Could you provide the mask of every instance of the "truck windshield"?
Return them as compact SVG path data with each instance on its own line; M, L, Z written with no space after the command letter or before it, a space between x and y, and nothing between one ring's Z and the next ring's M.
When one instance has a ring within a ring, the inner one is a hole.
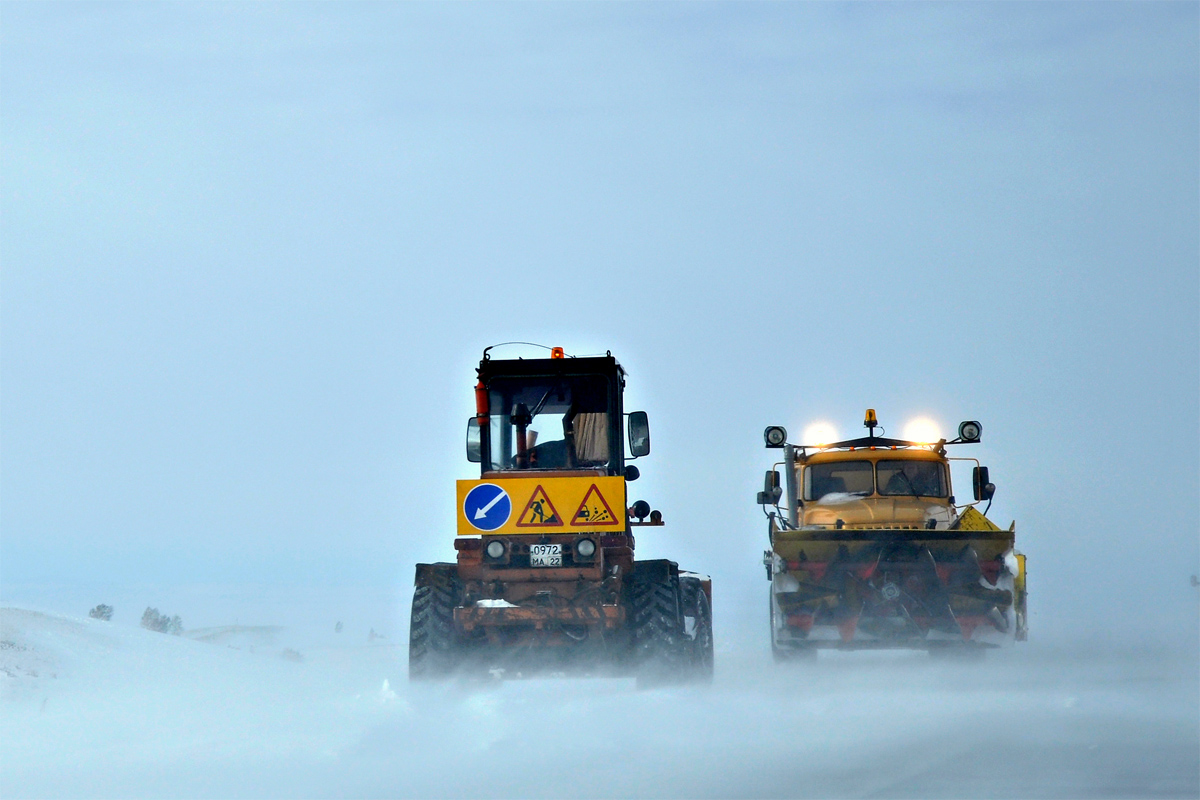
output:
M932 461L904 460L880 460L877 465L879 493L886 496L948 497L942 464Z
M489 463L492 470L519 469L574 469L608 465L610 460L608 379L597 375L550 378L494 378L489 384L490 430ZM527 456L524 464L518 464L518 431L524 426Z
M846 461L811 465L804 469L804 500L818 500L829 495L845 494L863 496L872 494L874 488L872 463L864 459L861 461Z

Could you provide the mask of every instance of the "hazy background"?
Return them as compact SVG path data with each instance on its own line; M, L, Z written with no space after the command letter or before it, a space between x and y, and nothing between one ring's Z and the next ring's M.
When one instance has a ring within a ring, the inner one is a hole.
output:
M969 450L992 468L997 522L1017 521L1018 546L1028 554L1034 642L1096 639L1196 647L1200 500L1200 17L1196 3L431 5L5 4L0 9L0 139L3 144L0 257L0 598L79 615L106 601L131 625L151 603L193 625L276 621L289 596L319 609L355 602L379 630L403 640L414 562L453 558L454 480L473 475L462 446L480 350L496 342L525 339L583 354L612 351L630 371L626 408L650 412L654 448L632 493L664 511L668 527L639 536L639 552L714 574L717 638L765 649L764 519L753 498L773 455L762 448L763 426L827 420L854 436L869 405L892 435L916 414L932 415L948 434L965 417L983 420L984 444Z

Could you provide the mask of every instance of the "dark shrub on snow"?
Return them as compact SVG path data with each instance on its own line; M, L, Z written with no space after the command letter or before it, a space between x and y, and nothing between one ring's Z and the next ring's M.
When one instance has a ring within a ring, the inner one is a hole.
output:
M148 607L142 615L141 626L150 630L179 636L183 629L181 618L177 615L170 617L160 614L156 608Z

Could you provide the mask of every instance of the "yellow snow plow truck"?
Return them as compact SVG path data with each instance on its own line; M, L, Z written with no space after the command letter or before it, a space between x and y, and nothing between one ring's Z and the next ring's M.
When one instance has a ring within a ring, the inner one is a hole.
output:
M542 670L629 674L654 683L711 679L713 664L710 578L683 571L670 560L634 560L634 528L663 525L662 515L643 500L627 503L627 484L639 478L639 469L627 461L650 454L648 415L622 410L626 373L611 353L598 357L567 357L561 348L551 348L550 358L500 360L489 357L489 347L479 363L475 415L467 424L467 458L481 465L480 478L457 481L457 562L417 565L411 615L409 654L409 679L439 679L461 671L501 670L518 674Z
M773 425L764 431L765 446L783 450L783 462L768 472L758 501L767 513L771 548L763 554L770 591L771 644L776 660L816 656L818 649L927 649L930 653L981 652L1010 640L1023 641L1027 637L1025 557L1014 550L1015 524L1005 530L992 523L975 505L991 501L995 488L978 460L947 457L947 445L979 443L983 428L976 420L961 423L956 440L927 443L875 436L877 421L874 409L867 409L865 423L870 435L859 439L807 445L789 444L785 428ZM950 464L954 461L973 462L973 502L957 505L951 486Z

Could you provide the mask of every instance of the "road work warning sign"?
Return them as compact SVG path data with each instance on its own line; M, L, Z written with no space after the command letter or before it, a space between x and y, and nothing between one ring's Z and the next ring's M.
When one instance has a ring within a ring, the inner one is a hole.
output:
M534 491L516 523L517 527L541 528L564 527L564 522L546 493L543 486L539 484Z
M624 528L626 500L624 478L620 476L599 476L548 478L526 478L505 476L480 480L461 480L457 482L457 535L499 534L562 533L602 530L620 530Z

